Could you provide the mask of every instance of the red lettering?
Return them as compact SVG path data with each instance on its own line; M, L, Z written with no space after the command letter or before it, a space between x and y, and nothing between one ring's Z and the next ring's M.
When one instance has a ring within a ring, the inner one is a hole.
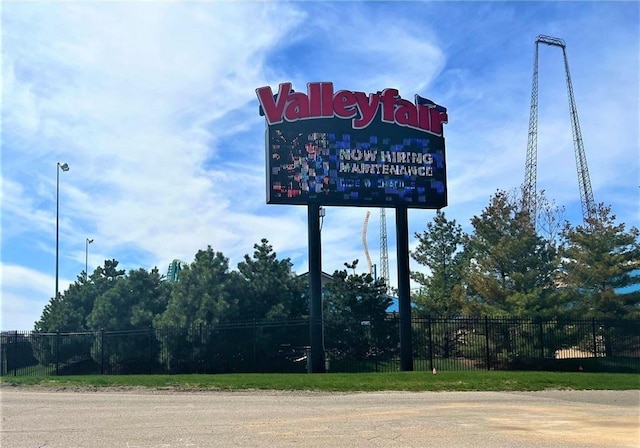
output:
M384 90L380 96L381 96L380 100L383 104L382 121L392 123L394 122L394 118L395 102L398 97L398 89L388 89Z
M350 118L354 118L357 114L357 109L356 107L357 103L356 98L353 92L345 90L341 90L336 93L333 99L333 109L336 116L346 119Z
M368 100L365 92L353 92L357 102L357 106L360 113L360 118L353 118L352 124L354 128L358 129L367 127L374 119L379 106L379 96L376 94L370 94Z
M303 93L298 92L294 92L289 95L287 105L284 114L285 118L289 121L294 121L310 117L310 113L309 98Z
M284 109L287 102L288 96L291 89L291 83L281 83L279 89L277 103L274 99L272 91L270 87L263 87L256 90L260 102L266 117L269 124L274 124L282 122Z
M407 100L401 98L397 89L388 88L378 93L365 94L367 93L342 90L334 93L333 84L329 82L316 82L307 84L307 94L300 92L293 92L291 83L280 84L277 96L274 96L271 88L267 86L256 89L257 96L267 121L270 125L281 123L285 119L290 122L310 118L327 118L335 116L342 119L351 119L353 128L360 129L368 127L380 111L382 121L425 131L438 135L443 135L443 123L449 122L446 109L427 99L416 96L415 104Z
M322 116L322 83L308 83L309 103L309 113L311 117Z
M430 107L423 105L417 105L418 117L418 129L431 130L430 119Z
M396 111L394 116L395 120L399 125L406 126L414 128L418 128L419 123L418 120L418 113L417 108L414 104L407 100L403 99L399 99L397 102L398 107Z
M334 113L333 108L333 83L321 83L322 93L322 117L333 117Z

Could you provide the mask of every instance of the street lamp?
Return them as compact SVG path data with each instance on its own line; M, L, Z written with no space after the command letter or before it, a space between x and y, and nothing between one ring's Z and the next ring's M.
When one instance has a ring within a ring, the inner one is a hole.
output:
M94 239L86 238L86 242L85 261L85 282L87 281L88 277L88 248L89 244L93 243Z
M55 278L55 299L59 298L58 297L59 285L59 176L60 170L65 171L65 172L69 170L69 166L67 163L63 163L57 162L57 172L56 195L56 255Z

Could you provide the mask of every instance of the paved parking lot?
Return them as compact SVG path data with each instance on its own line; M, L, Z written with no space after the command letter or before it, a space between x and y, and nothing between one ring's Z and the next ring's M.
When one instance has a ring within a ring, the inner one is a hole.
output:
M347 394L302 392L187 392L139 390L59 391L25 388L3 387L0 391L2 418L0 446L13 448L166 447L469 447L477 448L516 447L581 447L640 447L640 391L552 391L525 393L493 392L351 393Z

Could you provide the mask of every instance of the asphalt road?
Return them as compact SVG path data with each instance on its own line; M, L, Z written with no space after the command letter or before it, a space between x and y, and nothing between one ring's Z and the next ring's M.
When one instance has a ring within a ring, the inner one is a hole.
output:
M51 391L39 389L3 387L0 391L2 421L0 445L6 448L22 448L181 447L469 447L477 448L518 447L588 448L593 447L640 447L640 391L577 391L513 392L331 393L296 392L187 392L139 390L77 391Z

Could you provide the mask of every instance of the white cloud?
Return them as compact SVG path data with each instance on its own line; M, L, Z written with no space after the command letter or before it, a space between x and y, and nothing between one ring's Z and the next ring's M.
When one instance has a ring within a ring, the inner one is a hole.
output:
M30 330L41 315L44 307L54 295L55 280L50 276L19 265L0 263L0 277L2 281L2 297L0 323L2 329ZM61 284L66 282L61 279Z

